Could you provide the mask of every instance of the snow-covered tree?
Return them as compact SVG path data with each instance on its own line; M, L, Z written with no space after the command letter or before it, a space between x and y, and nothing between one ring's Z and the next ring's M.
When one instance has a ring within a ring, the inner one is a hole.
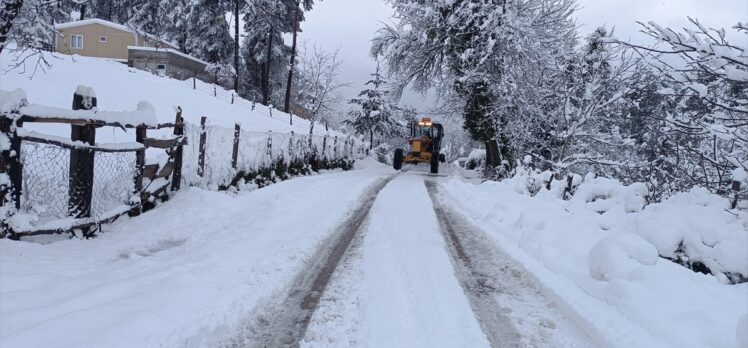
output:
M726 192L732 180L731 173L736 168L748 169L748 67L746 46L728 42L725 30L706 27L696 19L688 18L693 27L682 32L663 27L653 22L641 24L644 32L657 40L660 46L647 47L629 42L625 43L649 58L653 67L663 79L664 86L657 92L672 101L675 108L664 114L659 115L660 139L667 156L678 159L677 168L676 188L701 185L717 192ZM748 24L737 24L732 28L740 35L748 35ZM677 60L664 58L674 56Z
M388 96L389 91L383 89L385 82L380 74L379 67L373 75L373 79L364 84L372 87L363 90L359 94L359 98L352 99L349 103L355 105L355 108L349 112L349 118L343 122L349 126L358 134L368 136L370 143L370 150L374 145L374 136L378 135L386 139L396 136L400 136L404 130L403 124L395 118L394 108L391 103Z
M15 44L13 63L10 68L19 67L26 68L27 63L33 62L33 70L39 68L44 69L49 66L47 59L43 52L52 50L56 31L53 24L67 17L59 1L39 0L3 0L0 4L0 53L4 51L9 43Z
M231 64L234 46L229 31L229 26L226 20L226 14L229 10L227 4L219 0L199 0L191 10L188 30L189 34L186 44L189 53L210 63L208 70L218 84L227 85L232 83L235 72Z
M525 119L539 110L525 98L537 95L537 86L542 77L543 69L552 64L553 58L563 54L575 36L575 27L571 18L574 8L573 0L493 0L479 1L459 0L447 2L426 2L415 0L390 0L398 20L397 25L384 27L373 41L372 54L384 57L390 73L394 75L399 91L410 85L419 90L434 89L443 96L453 94L463 101L464 125L475 139L485 143L489 159L486 165L495 166L502 162L510 165L517 151L516 138L523 133L508 129L520 119Z
M277 99L273 97L282 89L287 71L288 57L291 49L283 42L283 33L290 31L290 23L287 17L287 4L282 0L257 0L248 2L244 14L244 38L241 49L245 67L240 80L243 95L249 99L259 101L265 104L277 104Z
M304 45L301 56L295 87L296 95L295 99L301 112L310 122L309 135L313 134L316 123L333 114L337 105L341 98L337 92L344 84L338 80L338 74L342 62L338 57L338 52L327 52L315 46L309 48Z
M160 38L165 38L170 25L170 18L169 13L173 10L165 6L165 1L141 0L136 0L132 4L127 25L138 32L142 35L153 35Z

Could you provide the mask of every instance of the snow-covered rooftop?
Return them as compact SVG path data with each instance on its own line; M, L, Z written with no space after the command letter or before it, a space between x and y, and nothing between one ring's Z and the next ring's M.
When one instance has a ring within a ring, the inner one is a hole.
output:
M203 64L207 66L209 63L200 59L182 52L174 49L166 48L145 47L139 46L128 46L127 49L130 50L153 51L158 51L171 53L199 63Z

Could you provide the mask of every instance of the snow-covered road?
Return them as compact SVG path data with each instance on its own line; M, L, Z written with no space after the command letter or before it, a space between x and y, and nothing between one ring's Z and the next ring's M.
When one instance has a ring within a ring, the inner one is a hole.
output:
M486 189L492 185L470 185L453 173L436 177L416 168L398 173L366 159L358 169L290 180L255 191L232 194L189 188L154 210L139 217L120 220L94 240L63 240L46 244L0 240L0 347L237 347L270 346L335 347L547 347L638 346L668 346L664 337L589 293L549 267L539 266L530 252L521 250L485 220L504 210L479 204L513 196L500 202L512 207L529 199L509 191L474 202L460 196L462 191ZM729 301L743 287L728 288L713 282L708 285L723 292ZM576 266L582 285L600 285L592 282ZM662 265L691 276L691 272L668 263ZM556 253L557 262L569 261ZM532 245L526 237L519 245ZM497 217L511 222L517 217Z
M324 297L322 306L313 319L305 340L309 346L349 345L375 347L477 347L489 345L454 274L429 197L423 184L423 176L402 174L383 189L373 207L369 223L365 230L351 265L337 279L331 295ZM340 305L347 308L334 308Z
M443 224L451 224L452 229L472 236L480 232L454 214L449 214L435 195L440 177L427 175L417 170L400 175L382 190L372 210L369 223L351 249L322 299L302 342L305 347L351 346L378 347L527 347L592 346L591 341L543 297L517 266L491 249L484 239L479 247L475 237L464 240L459 253L455 251ZM467 265L459 259L469 254L473 264Z

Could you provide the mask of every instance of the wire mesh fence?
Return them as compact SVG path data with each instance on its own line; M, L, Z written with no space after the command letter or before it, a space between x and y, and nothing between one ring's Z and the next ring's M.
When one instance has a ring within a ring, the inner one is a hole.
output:
M21 141L20 160L22 167L22 185L19 214L28 214L34 226L78 216L89 216L95 220L103 219L128 211L133 203L142 199L142 195L135 192L136 183L143 179L138 176L138 156L136 150L113 151L108 148L96 147L81 149L66 143L57 143L23 137ZM184 124L184 134L189 140L184 147L181 171L183 185L206 187L212 189L226 188L241 178L247 179L253 175L275 182L279 178L283 180L294 175L307 174L314 170L329 168L349 168L354 159L365 154L363 143L353 138L321 135L247 131L217 126ZM71 166L71 155L80 156L80 152L94 151L93 166L81 164L82 168ZM203 174L198 171L201 155L201 136L205 137Z
M112 153L104 152L97 152L95 155L94 170L94 176L92 202L92 216L104 216L111 215L111 211L116 210L122 210L124 206L128 206L134 191L134 178L136 174L136 156L135 152L116 152Z
M70 150L53 145L22 141L21 160L23 164L23 187L21 199L21 211L31 213L37 216L42 220L50 220L68 217L68 202L69 168Z
M231 166L234 141L234 129L219 126L207 125L204 129L206 139L204 176L197 175L200 152L200 139L203 129L200 125L186 124L184 133L189 139L193 139L185 149L183 181L187 185L217 188L227 184L240 172L255 172L272 167L279 162L289 165L299 165L308 164L309 160L314 157L319 160L334 161L348 159L352 160L363 155L365 151L363 143L353 138L320 135L268 132L240 131L236 167Z
M33 214L39 218L37 224L59 219L63 219L69 217L69 191L71 170L70 165L70 150L59 146L27 141L22 141L21 152L21 161L23 165L23 187L21 199L21 213ZM94 156L94 179L92 186L91 216L95 218L108 215L112 210L121 209L128 205L134 190L134 177L136 172L134 152L97 152ZM76 168L73 168L72 176L77 177Z

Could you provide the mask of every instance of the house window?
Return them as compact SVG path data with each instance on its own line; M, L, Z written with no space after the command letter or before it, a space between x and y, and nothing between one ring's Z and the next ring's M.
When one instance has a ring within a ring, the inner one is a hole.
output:
M71 35L70 42L70 47L74 49L83 49L83 36L81 35Z
M99 38L99 42L102 43L106 43L107 41L107 36L100 36Z

